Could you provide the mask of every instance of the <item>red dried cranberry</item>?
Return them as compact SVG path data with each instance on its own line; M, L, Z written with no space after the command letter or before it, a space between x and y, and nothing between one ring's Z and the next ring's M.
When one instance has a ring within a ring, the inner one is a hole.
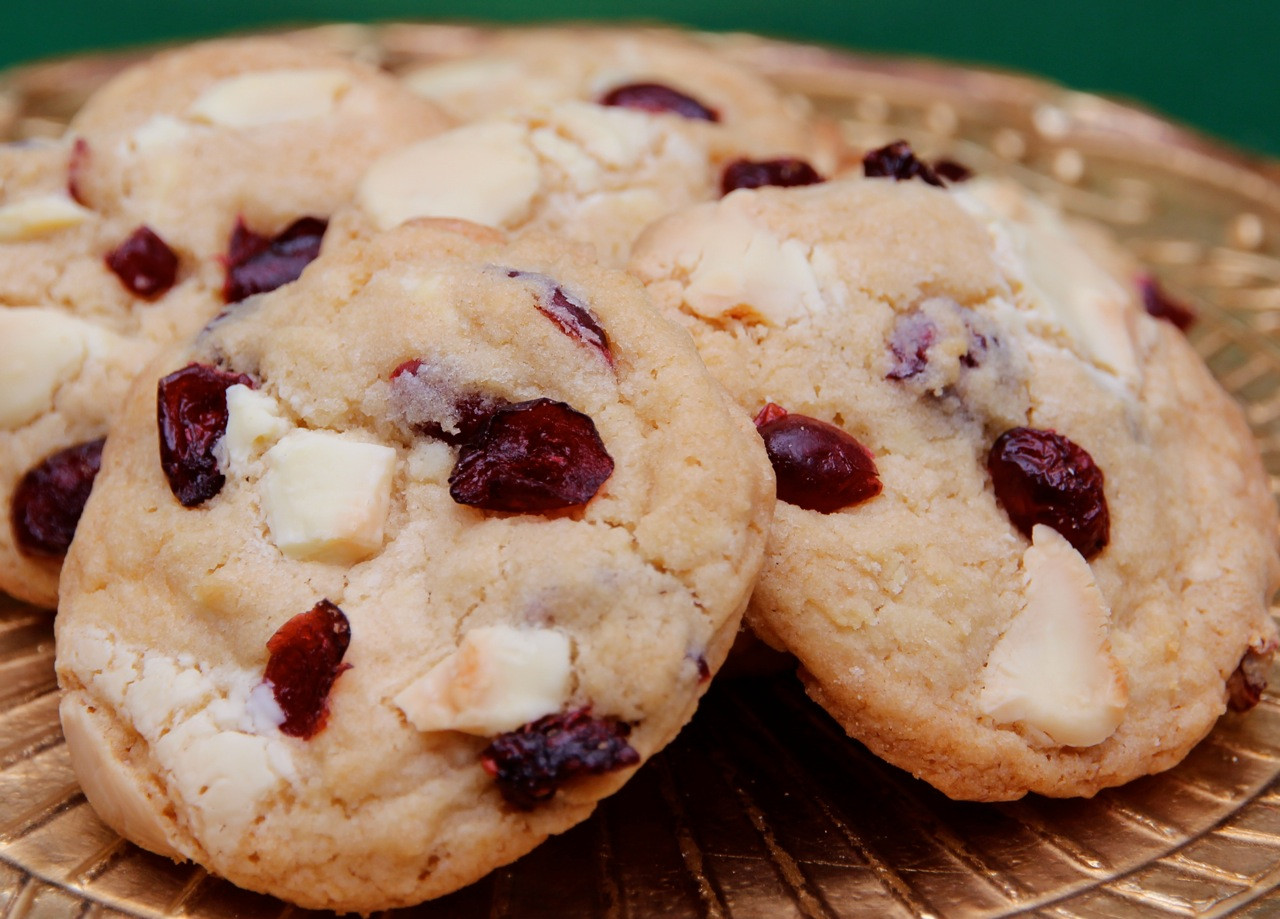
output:
M928 350L935 343L937 332L936 324L924 313L916 311L904 314L898 318L890 335L888 344L894 358L894 364L885 378L892 380L904 380L915 376L924 371L928 363Z
M770 419L756 425L776 474L778 499L805 509L828 513L862 502L878 495L882 489L872 454L846 432L831 424L804 415L770 410L771 403L756 417Z
M1184 303L1166 294L1152 275L1142 275L1138 277L1137 282L1145 310L1151 316L1168 321L1185 333L1196 321L1196 314Z
M949 183L958 183L966 181L972 178L974 174L972 170L963 164L953 160L944 158L934 161L933 168L935 174Z
M161 379L158 385L157 402L160 454L160 461L174 495L185 508L197 506L217 494L226 480L219 471L213 448L225 432L228 418L226 390L236 383L254 387L254 382L247 376L224 371L212 366L194 363Z
M590 500L612 473L615 465L599 436L592 420L564 403L543 398L504 407L495 412L477 438L463 447L450 478L450 492L455 502L491 510L517 512L539 512L579 506Z
M350 642L350 626L342 610L325 598L309 611L295 616L278 629L266 644L270 654L263 681L271 686L275 699L286 717L280 727L282 734L309 740L326 726L329 713L329 694L337 677L351 666L341 662Z
M868 177L888 177L898 181L918 178L931 185L943 187L943 182L928 164L917 158L909 144L904 140L899 140L881 148L868 152L863 158L864 174Z
M495 738L481 754L481 763L486 772L494 778L505 799L515 807L527 810L551 799L562 784L580 775L597 775L639 763L639 754L626 742L631 726L616 719L591 717L589 706L564 713L550 715Z
M83 191L82 182L83 175L88 166L90 155L90 148L86 138L76 138L72 148L68 163L68 172L67 191L72 200L85 207L90 206Z
M421 417L421 411L415 411L415 397L425 390L438 399L451 398L443 394L444 386L422 371L429 366L420 360L415 359L402 363L393 371L390 378L393 389L393 395L416 432L456 446L474 442L491 416L500 408L510 406L509 402L486 394L471 392L451 397L456 431L446 431L439 420Z
M792 158L783 158L774 160L756 161L741 159L731 163L723 170L721 186L723 196L741 188L752 189L766 186L793 187L822 183L824 179L812 166L803 160Z
M649 82L622 85L606 93L598 102L603 105L621 107L655 113L670 113L690 119L716 122L720 120L719 113L690 96L663 84Z
M11 521L16 544L20 551L28 555L60 557L66 554L99 469L104 440L98 439L64 449L48 456L24 475L17 485L11 502Z
M704 655L699 654L695 660L700 684L711 680L711 671L707 660Z
M1069 439L1052 431L1019 427L1007 431L996 440L987 458L996 496L1017 528L1029 537L1035 524L1045 524L1058 531L1087 559L1102 551L1109 541L1109 514L1104 489L1104 475L1087 452Z
M117 276L125 287L139 297L150 300L160 297L170 289L176 281L178 256L161 238L148 227L144 225L138 227L128 238L104 257L107 265Z
M757 413L753 420L754 425L759 428L771 422L784 418L789 414L786 409L775 403L769 402Z
M230 240L223 294L226 302L234 303L256 294L268 292L297 279L308 264L318 256L328 221L313 217L304 217L297 220L275 237L263 236L248 229L242 220L238 220Z
M1275 640L1269 640L1256 647L1251 646L1246 651L1235 670L1228 679L1226 685L1229 709L1238 713L1247 712L1256 706L1268 684L1268 678L1271 665L1277 646Z
M535 273L509 269L507 276L514 279L532 279L541 282L546 289L546 296L539 298L537 307L540 313L552 321L564 334L596 350L612 368L614 361L607 336L594 313L584 304L572 297L551 279Z

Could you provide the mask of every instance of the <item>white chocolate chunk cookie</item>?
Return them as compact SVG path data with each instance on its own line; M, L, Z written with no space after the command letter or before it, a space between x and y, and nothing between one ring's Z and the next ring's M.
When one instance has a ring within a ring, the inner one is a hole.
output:
M856 177L807 188L742 190L660 221L638 241L630 264L662 308L689 328L709 368L755 419L777 473L779 501L764 573L746 618L764 640L797 656L808 692L872 750L957 798L1006 801L1026 794L1085 795L1176 764L1229 706L1243 708L1276 644L1267 605L1279 578L1275 509L1255 445L1242 417L1174 326L1144 313L1132 278L1109 273L1123 258L1097 253L1043 203L989 187Z
M293 280L320 247L328 217L353 196L357 179L377 156L440 130L444 121L436 109L378 70L281 42L256 39L218 42L165 53L126 72L102 88L78 115L70 134L57 142L0 146L0 506L7 524L0 528L0 589L40 605L55 605L60 564L96 466L98 448L133 376L162 348L197 331L228 303Z
M310 907L369 913L441 895L470 882L577 822L679 731L728 652L761 564L774 501L774 480L759 437L699 361L687 334L652 309L639 282L546 235L507 242L501 232L455 221L419 221L374 237L347 237L322 253L297 282L232 307L189 344L163 354L132 388L64 569L57 635L64 721L91 801L114 827L146 847L192 859L236 883Z

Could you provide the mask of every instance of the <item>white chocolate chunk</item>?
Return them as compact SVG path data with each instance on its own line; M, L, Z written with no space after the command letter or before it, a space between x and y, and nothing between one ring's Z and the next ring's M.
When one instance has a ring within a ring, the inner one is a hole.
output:
M371 166L357 189L357 202L383 231L417 217L457 218L497 227L510 227L525 218L539 189L541 176L538 161L528 145L526 131L516 124L484 123L459 128L384 156Z
M285 435L265 455L267 470L261 484L263 504L272 539L285 555L294 559L351 565L372 555L381 548L396 461L396 451L391 447L352 440L333 432L295 430Z
M133 132L132 141L133 149L140 153L149 153L166 147L170 147L185 140L196 132L192 126L168 115L156 115L144 123Z
M180 855L169 842L160 804L151 800L136 783L128 768L111 750L106 740L94 728L91 718L77 701L66 697L59 708L63 730L72 765L84 793L96 813L107 825L149 851L177 859Z
M278 70L244 74L219 81L203 92L188 109L188 116L195 120L236 129L321 117L332 112L351 85L351 76L344 69L315 69Z
M224 438L215 450L221 471L240 470L259 452L271 446L289 431L293 425L283 416L279 403L269 395L239 383L227 388L228 419Z
M107 343L113 336L89 323L53 309L33 307L0 307L0 430L13 430L31 421L52 408L57 389L79 372L93 345Z
M476 627L465 634L460 647L396 696L393 701L419 731L453 730L483 736L503 733L562 709L569 695L571 680L570 642L563 633L548 629L519 629L508 626Z
M1001 724L1021 723L1043 732L1057 744L1086 748L1104 741L1117 729L1128 703L1125 673L1111 651L1109 639L1110 611L1085 560L1057 530L1037 524L1023 557L1026 603L990 653L978 708Z
M93 215L93 211L80 205L65 194L56 193L29 197L0 206L0 242L14 242L31 240L82 224Z

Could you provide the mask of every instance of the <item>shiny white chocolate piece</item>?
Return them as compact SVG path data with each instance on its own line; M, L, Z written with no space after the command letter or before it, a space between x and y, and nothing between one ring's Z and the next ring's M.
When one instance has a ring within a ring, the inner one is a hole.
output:
M20 242L39 238L67 228L78 226L93 216L93 211L80 205L65 194L55 193L25 198L0 206L0 242Z
M350 565L369 557L381 549L396 461L396 450L386 446L358 441L327 431L295 430L283 436L265 455L267 470L260 484L262 500L272 540L284 554L292 559Z
M563 708L570 692L572 671L569 639L563 633L548 629L524 629L507 626L478 627L467 632L457 651L437 663L431 670L398 694L393 701L419 731L453 730L488 737L507 732Z
M78 374L91 350L110 347L111 334L83 320L77 319L55 309L35 307L0 307L0 430L13 430L26 424L52 409L57 389Z
M240 129L320 117L333 111L342 97L351 87L352 79L350 74L340 69L298 69L249 73L222 80L203 92L187 110L191 119L225 127Z
M224 438L215 450L221 471L240 470L255 456L275 443L293 427L290 421L283 416L279 403L269 395L241 384L235 384L226 390L228 417Z
M1110 611L1085 560L1060 533L1045 525L1036 525L1023 559L1027 601L989 655L978 708L1000 724L1021 723L1045 733L1056 745L1086 747L1101 743L1113 734L1123 717L1128 701L1126 679L1119 663L1112 654L1109 641Z

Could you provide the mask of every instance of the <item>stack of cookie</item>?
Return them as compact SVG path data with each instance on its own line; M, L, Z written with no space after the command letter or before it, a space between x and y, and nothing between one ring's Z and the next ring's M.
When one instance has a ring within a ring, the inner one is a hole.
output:
M796 657L808 693L862 743L958 799L1085 795L1177 763L1225 711L1257 703L1278 640L1266 606L1280 579L1275 506L1247 425L1182 337L1188 317L1110 243L1015 187L895 144L877 151L844 151L798 102L689 37L657 32L533 30L499 34L484 55L393 76L290 42L246 38L164 53L102 87L58 142L0 147L0 483L11 524L0 535L0 590L56 607L63 729L86 795L105 821L137 844L307 907L366 912L419 902L460 888L582 820L687 723L744 623L765 642Z

